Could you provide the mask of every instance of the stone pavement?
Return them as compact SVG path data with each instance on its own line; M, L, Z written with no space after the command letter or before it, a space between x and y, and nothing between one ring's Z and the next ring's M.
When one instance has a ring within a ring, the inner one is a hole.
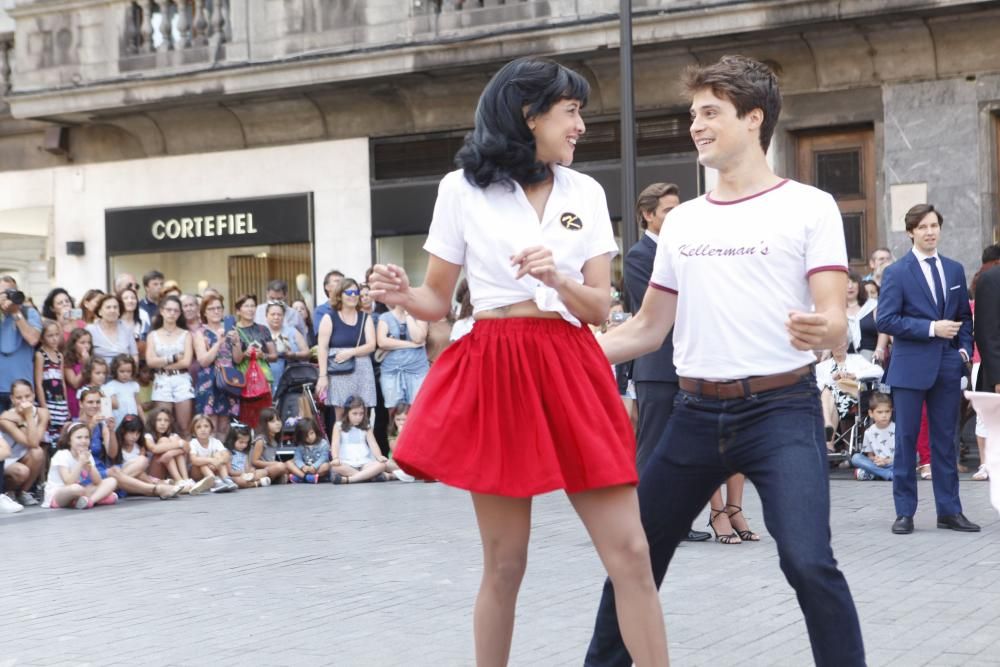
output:
M481 566L474 515L466 494L437 484L388 483L341 487L288 486L164 502L145 498L84 512L33 509L0 518L4 579L0 623L0 667L39 665L217 665L456 666L472 664L471 613ZM832 480L834 547L857 600L871 665L1000 665L1000 520L988 506L986 484L966 481L961 484L967 515L985 526L981 534L960 534L935 529L930 482L921 482L922 499L913 536L891 536L891 485L842 479ZM712 543L686 544L679 549L662 592L672 656L675 665L809 665L811 657L800 611L779 570L774 545L765 535L761 543L727 546ZM581 665L603 579L602 567L563 495L555 494L536 499L529 565L520 598L511 665ZM758 498L749 484L744 505L753 527L764 534Z

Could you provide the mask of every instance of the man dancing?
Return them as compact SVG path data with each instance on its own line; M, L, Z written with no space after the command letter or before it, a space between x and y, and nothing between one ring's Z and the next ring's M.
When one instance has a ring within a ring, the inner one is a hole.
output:
M866 661L857 613L844 575L838 570L830 543L827 460L820 401L814 377L812 349L830 349L846 337L847 258L840 214L833 198L817 189L775 176L764 158L781 109L781 96L772 70L746 57L726 56L712 66L687 71L684 83L691 98L692 134L701 164L719 170L718 188L673 210L663 226L651 280L640 311L627 323L600 339L609 361L619 363L658 348L674 322L674 355L680 389L674 413L640 477L639 502L655 580L659 586L676 547L714 491L733 473L746 473L760 494L766 526L777 544L782 572L796 591L817 665L860 666ZM611 583L606 583L586 666L631 665L620 635Z

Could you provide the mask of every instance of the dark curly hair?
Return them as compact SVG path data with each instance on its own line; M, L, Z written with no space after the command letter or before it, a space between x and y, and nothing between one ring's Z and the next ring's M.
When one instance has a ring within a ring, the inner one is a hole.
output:
M591 86L583 76L551 60L527 57L512 61L498 71L484 89L476 108L474 128L465 138L464 146L458 151L455 161L471 184L484 188L494 183L504 183L512 189L515 182L526 185L543 181L549 176L549 166L537 160L535 139L527 124L526 119L544 114L555 104L564 99L575 100L585 107Z

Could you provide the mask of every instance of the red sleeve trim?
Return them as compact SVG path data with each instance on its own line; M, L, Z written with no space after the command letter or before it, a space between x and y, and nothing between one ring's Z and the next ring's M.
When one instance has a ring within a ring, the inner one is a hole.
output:
M848 267L840 265L828 265L824 266L816 267L808 271L806 275L807 278L811 276L816 273L830 271L836 271L845 273L849 273Z
M661 291L673 294L679 294L677 290L660 285L654 282L650 281L648 286Z

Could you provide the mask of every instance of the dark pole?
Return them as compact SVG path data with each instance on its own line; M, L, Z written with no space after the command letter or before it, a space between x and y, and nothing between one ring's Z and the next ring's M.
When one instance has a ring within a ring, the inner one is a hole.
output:
M636 180L636 139L632 67L632 45L631 0L620 0L620 83L621 185L621 214L620 233L625 253L637 242L637 229L634 214L634 205L637 197Z

